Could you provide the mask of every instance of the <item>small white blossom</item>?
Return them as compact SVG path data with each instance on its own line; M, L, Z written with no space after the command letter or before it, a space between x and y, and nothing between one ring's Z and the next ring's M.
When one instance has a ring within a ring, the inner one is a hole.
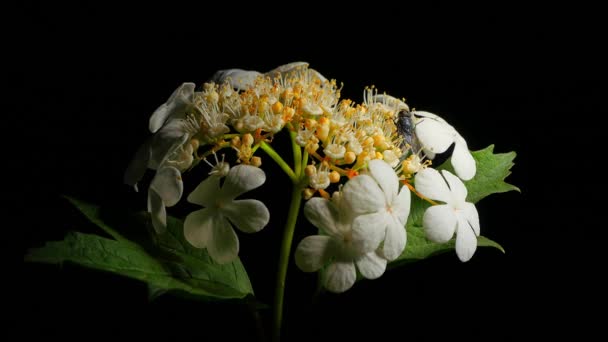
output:
M184 223L184 234L187 241L197 248L206 248L213 260L221 264L230 262L236 259L239 249L239 240L232 226L243 232L250 233L257 232L267 225L269 221L269 212L266 206L260 201L251 199L235 200L235 198L246 192L262 185L266 178L264 173L261 169L248 165L238 165L229 170L223 185L220 189L220 177L216 175L211 175L201 183L188 197L188 201L206 207L188 215Z
M446 203L445 204L432 206L426 210L423 219L423 224L427 237L434 242L443 243L449 241L456 233L456 253L461 261L468 261L473 255L477 246L477 237L480 233L480 227L478 213L474 204L466 202L467 190L461 180L448 171L442 170L443 178L436 169L426 168L417 173L415 180L416 190L425 197Z
M326 156L332 159L339 159L343 158L346 151L346 148L342 145L334 143L328 145L328 146L324 148L324 152Z
M412 113L412 119L415 126L415 130L416 136L422 145L426 154L429 158L433 159L436 154L445 152L453 143L455 144L451 159L452 164L457 175L464 180L470 180L475 176L476 170L476 165L474 160L463 137L449 124L442 118L432 113L421 111L416 111Z
M316 190L323 189L327 188L330 184L330 180L329 175L331 171L326 163L321 163L312 175L309 176L309 184L312 188Z
M399 191L399 180L394 170L384 161L376 159L368 162L369 174L362 174L348 181L343 191L343 196L356 215L360 215L355 220L352 226L373 226L385 232L384 243L382 249L382 255L389 261L393 260L400 256L405 247L407 238L405 226L410 210L410 192L407 187L403 187Z
M343 196L334 196L331 201L324 198L316 197L309 200L304 207L304 213L308 220L327 235L315 235L304 238L299 244L295 253L296 265L305 272L316 272L329 263L324 270L322 279L324 287L332 292L341 293L352 287L356 280L356 268L358 268L362 276L369 279L374 279L379 277L384 273L387 261L375 253L384 236L383 230L373 225L352 225L354 217Z

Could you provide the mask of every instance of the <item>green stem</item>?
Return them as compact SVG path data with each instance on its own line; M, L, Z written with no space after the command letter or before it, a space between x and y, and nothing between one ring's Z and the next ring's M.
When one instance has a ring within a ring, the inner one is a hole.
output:
M278 342L280 339L280 331L282 323L284 291L287 272L292 242L296 224L302 199L302 185L294 182L294 187L291 197L291 201L288 213L287 222L284 230L279 260L279 267L276 280L275 298L273 312L273 340Z
M305 173L305 169L308 163L308 159L309 155L305 148L304 153L302 159L300 174L301 177L304 177Z
M295 143L295 139L297 135L297 133L293 131L290 130L290 134L292 143L293 156L294 160L294 169L295 173L298 178L301 176L302 172L302 166L301 168L302 162L301 147L297 144Z
M290 167L278 154L270 145L263 141L261 141L259 146L263 150L277 163L290 178L294 184L297 183L298 179L293 171Z

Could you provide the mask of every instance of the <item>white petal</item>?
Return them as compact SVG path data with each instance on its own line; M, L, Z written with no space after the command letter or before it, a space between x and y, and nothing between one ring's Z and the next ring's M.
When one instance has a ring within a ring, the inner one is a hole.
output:
M442 174L447 182L451 192L454 203L460 203L465 202L467 195L467 190L463 182L459 178L455 176L447 170L441 170Z
M314 69L310 68L309 67L309 71L313 73L314 73L315 76L323 83L328 81L328 79L321 74L321 73Z
M396 196L398 192L399 188L399 183L398 178L393 168L384 161L379 159L376 159L369 161L368 166L371 175L378 184L384 193L386 199L386 203L391 203Z
M458 136L456 142L454 150L451 158L451 162L457 175L464 180L470 180L475 176L476 172L476 164L474 159L469 150L465 140L462 137Z
M279 76L282 74L289 73L294 71L298 68L304 68L308 67L309 63L301 61L297 61L299 62L293 62L283 65L280 66L268 72L266 72L266 76L267 75L274 78Z
M455 130L450 126L440 121L430 118L420 118L415 124L415 133L424 148L434 153L442 153L446 151L454 141L457 134Z
M478 212L474 204L466 202L461 210L461 215L469 224L474 231L476 236L480 236L480 226Z
M354 220L352 226L352 232L353 246L357 247L358 251L362 254L376 250L384 238L389 219L388 213L385 212L381 213L374 213L357 216Z
M304 205L304 216L316 227L323 230L326 233L337 238L341 238L341 235L337 228L337 222L338 217L337 208L327 199L319 197L313 197Z
M150 161L148 166L153 169L157 169L165 160L169 155L175 151L187 141L190 135L186 132L185 125L185 121L181 119L171 119L153 136L150 145Z
M218 84L223 84L224 82L229 81L231 86L232 87L238 90L244 90L254 85L255 81L257 77L263 75L259 72L250 70L236 69L219 70L213 75L212 81Z
M228 263L233 261L237 258L239 250L239 240L234 230L227 220L221 218L219 219L214 219L211 229L212 233L210 239L207 244L207 249L213 260L220 264Z
M148 190L148 211L151 215L152 224L156 232L160 234L164 233L166 230L166 211L165 206L161 197L156 193L154 189L150 188Z
M304 272L315 272L322 268L329 260L332 256L332 252L330 248L331 242L331 238L328 236L315 235L313 236L308 236L301 241L298 246L295 253L295 261L297 266Z
M391 219L388 224L386 230L386 236L384 242L382 253L385 258L389 261L397 259L401 254L405 248L407 240L407 236L405 226L397 221L396 219Z
M425 111L413 111L412 114L417 117L431 118L432 119L441 123L443 123L451 127L444 119L437 115L433 113Z
M209 207L216 203L220 188L219 184L220 182L220 177L211 175L204 180L191 192L187 198L187 201L191 203L197 204L202 206Z
M205 209L198 210L191 213L187 216L184 222L184 237L190 244L197 248L203 248L207 247L209 241L210 241L212 233L212 227L218 219L221 219L216 211L211 208L203 208Z
M246 192L261 186L265 182L266 178L264 171L262 169L248 165L238 165L232 168L231 168L224 182L220 197L226 201L231 200Z
M248 199L244 200L239 200L227 203L219 210L226 216L235 227L246 233L251 233L258 232L268 224L269 220L269 212L266 206L261 201L252 199Z
M360 175L349 180L345 185L342 192L344 201L347 201L349 206L355 214L362 214L375 212L386 206L386 202L384 194L373 178L367 175Z
M332 262L327 268L324 273L323 282L325 288L332 292L341 293L347 290L352 287L355 282L356 278L356 272L355 265L351 262Z
M172 94L169 99L154 112L150 118L149 123L149 130L153 133L157 132L171 116L178 114L186 109L187 106L192 102L194 93L195 85L194 83L182 83Z
M380 257L374 252L370 252L362 257L356 261L357 266L361 274L364 278L371 279L376 279L380 277L384 273L387 264L387 260Z
M423 226L428 239L434 242L443 243L449 241L452 237L455 231L457 223L457 218L453 208L448 205L437 205L428 208L425 212L423 218Z
M148 140L139 148L134 157L128 166L123 179L125 184L132 186L137 190L137 182L139 182L147 170L150 157L150 140Z
M457 255L462 262L466 262L472 257L475 252L477 245L477 239L474 231L472 228L464 218L459 218L458 223L458 228L456 234L457 234L455 247Z
M403 186L400 191L398 195L392 204L392 212L399 222L405 225L410 212L411 200L411 192L407 186Z
M424 196L433 200L437 200L445 202L451 202L452 196L449 188L445 180L437 170L431 168L427 168L417 172L415 179L415 187L418 192Z
M384 103L388 106L392 107L396 107L397 109L402 110L409 111L409 106L404 102L392 96L385 94L380 94L373 96L373 98L374 102L379 103Z
M158 170L150 185L150 189L153 189L162 199L165 206L170 207L175 205L181 198L183 191L183 184L180 171L173 167L163 167Z

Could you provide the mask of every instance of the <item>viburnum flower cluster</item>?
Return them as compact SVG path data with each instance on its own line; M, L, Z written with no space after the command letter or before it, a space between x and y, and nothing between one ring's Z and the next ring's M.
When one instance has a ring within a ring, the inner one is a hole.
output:
M210 81L198 87L192 83L183 83L151 116L149 122L150 138L140 148L125 174L125 182L137 188L146 170L156 171L147 189L148 209L153 227L158 234L163 234L167 225L167 208L178 204L184 195L182 176L202 161L212 166L211 172L185 199L201 207L186 216L183 230L184 238L194 247L205 249L214 261L221 264L235 260L239 252L239 233L256 233L268 224L271 214L265 204L255 199L241 199L240 195L264 185L266 178L262 166L268 158L277 163L293 182L297 207L304 200L304 215L317 230L300 241L295 250L295 264L305 272L321 272L322 285L331 292L343 292L352 287L358 275L373 280L383 274L388 264L408 249L406 225L413 195L433 204L424 212L423 224L427 239L437 242L447 242L455 236L456 252L461 261L468 261L475 253L480 227L475 205L466 201L467 190L463 182L475 177L476 165L465 140L454 127L435 114L410 109L404 101L386 94L379 94L375 87L365 88L361 104L341 97L341 86L300 61L279 67L266 73L236 69L218 71ZM294 164L289 166L272 146L275 134L287 131L291 140ZM432 162L436 155L446 152L453 145L451 161L455 174L446 170L436 171ZM222 150L233 150L236 157L232 162L217 158ZM213 155L215 165L207 161Z

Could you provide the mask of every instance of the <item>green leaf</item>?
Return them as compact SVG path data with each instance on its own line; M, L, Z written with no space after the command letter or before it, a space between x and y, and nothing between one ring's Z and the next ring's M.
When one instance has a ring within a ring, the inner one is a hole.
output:
M48 242L44 247L30 250L26 257L27 261L59 264L68 261L87 267L114 273L147 282L151 300L167 292L171 292L209 299L243 298L254 293L245 268L239 258L231 263L221 265L214 262L205 250L195 248L186 241L183 235L183 221L173 217L167 217L167 233L160 235L153 234L156 244L150 244L149 239L142 239L140 235L137 243L129 240L112 227L110 218L118 215L120 224L128 225L133 232L149 230L150 222L149 214L144 212L125 216L113 210L111 216L102 216L100 207L68 196L65 197L91 221L115 239L108 239L96 235L73 233L67 236L64 241Z
M510 169L514 165L513 161L516 156L516 152L493 154L494 145L490 145L484 149L472 152L472 155L476 162L477 166L476 174L474 178L464 183L468 191L467 202L476 203L490 194L507 192L515 190L521 192L519 188L511 184L504 182L505 178L511 173ZM446 162L438 169L446 169L453 172L452 164Z
M455 249L455 240L453 239L446 243L436 243L431 241L426 238L422 225L423 212L431 205L413 194L410 212L406 226L407 236L407 242L406 247L401 256L389 264L390 268L409 263L422 260L432 256L451 251ZM478 247L493 247L498 249L504 253L504 249L497 243L481 235L478 239Z
M240 261L225 265L218 265L208 260L202 260L183 253L160 253L156 255L148 252L134 243L113 240L95 235L79 233L69 233L63 241L49 242L43 247L28 250L25 261L58 264L65 262L71 262L94 269L110 272L146 282L151 290L149 294L153 297L163 291L179 291L203 299L239 299L253 293L249 281Z
M63 196L72 204L93 223L102 229L108 234L118 241L129 241L119 233L104 222L101 218L100 211L101 213L100 207L68 196Z

